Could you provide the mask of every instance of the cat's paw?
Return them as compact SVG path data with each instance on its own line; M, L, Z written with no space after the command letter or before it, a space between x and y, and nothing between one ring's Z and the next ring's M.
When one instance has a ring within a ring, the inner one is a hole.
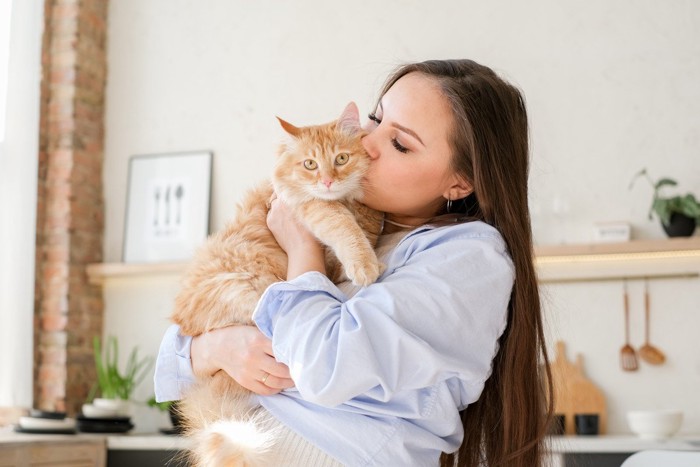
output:
M345 272L348 278L352 281L354 285L361 286L367 286L375 282L376 280L386 268L383 264L376 260L372 261L352 264L348 267L345 268Z

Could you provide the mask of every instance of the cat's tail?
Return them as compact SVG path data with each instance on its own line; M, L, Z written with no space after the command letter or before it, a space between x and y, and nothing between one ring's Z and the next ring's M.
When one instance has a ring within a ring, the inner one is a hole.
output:
M253 403L249 393L221 372L208 381L199 381L178 404L178 408L184 420L184 433L188 441L187 457L192 465L211 467L251 467L275 465L273 458L273 445L279 436L274 419L266 410Z
M274 457L273 447L278 436L275 429L270 427L270 416L265 410L259 410L243 420L219 420L192 434L191 439L196 465L211 467L258 467L274 465Z

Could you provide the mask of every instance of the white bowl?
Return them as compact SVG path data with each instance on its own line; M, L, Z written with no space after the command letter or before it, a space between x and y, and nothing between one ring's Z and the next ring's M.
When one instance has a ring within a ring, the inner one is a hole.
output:
M82 404L82 413L85 417L92 418L112 418L120 415L120 412L118 408L108 408L102 407L92 404Z
M667 438L675 434L679 429L682 423L683 417L683 412L676 410L645 410L641 411L628 411L627 416L628 424L632 432L644 439L662 439Z
M106 411L108 410L113 412L113 415L126 416L130 415L130 406L129 401L120 399L115 399L95 398L92 402L92 406Z
M36 418L27 416L23 416L19 418L19 426L24 429L33 430L69 430L75 428L75 419L71 418L57 419Z

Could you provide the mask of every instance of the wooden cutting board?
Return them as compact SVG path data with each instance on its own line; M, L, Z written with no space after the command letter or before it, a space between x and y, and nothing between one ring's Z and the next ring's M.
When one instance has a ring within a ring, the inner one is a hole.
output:
M555 358L550 363L554 393L554 402L555 414L565 414L565 433L569 435L575 435L575 429L574 414L599 414L599 434L606 434L607 420L607 414L605 398L601 390L590 380L585 377L583 370L583 357L578 353L575 364L567 359L565 345L563 341L556 342Z

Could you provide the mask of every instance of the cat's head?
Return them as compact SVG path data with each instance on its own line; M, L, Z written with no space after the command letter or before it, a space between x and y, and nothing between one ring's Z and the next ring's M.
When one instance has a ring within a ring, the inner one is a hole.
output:
M338 200L359 198L362 193L362 181L369 166L370 160L362 145L361 138L365 134L361 127L358 108L352 101L342 113L339 119L324 125L298 127L278 118L288 137L281 146L272 179L276 194L289 202L301 202L311 199Z

